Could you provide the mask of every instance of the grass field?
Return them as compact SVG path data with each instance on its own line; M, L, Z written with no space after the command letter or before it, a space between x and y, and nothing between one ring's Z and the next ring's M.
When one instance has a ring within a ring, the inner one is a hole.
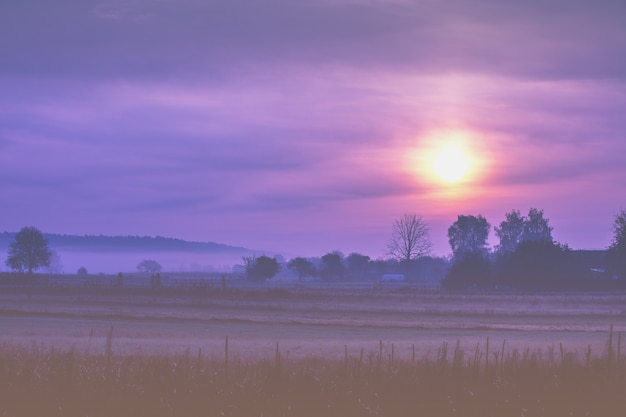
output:
M354 290L242 291L209 290L205 292L104 289L13 288L0 292L0 416L495 416L623 416L626 409L626 367L621 333L626 329L623 294L457 294Z
M487 342L472 352L464 352L457 346L442 345L434 359L396 359L392 353L385 354L346 356L340 360L317 358L285 360L277 346L274 358L249 360L229 357L226 342L222 360L208 359L201 351L172 356L150 355L117 356L112 354L113 337L108 337L103 355L89 355L74 349L63 351L36 347L23 348L6 345L0 346L0 416L335 416L339 417L364 416L623 416L626 408L626 369L614 343L603 355L578 357L559 350L548 355L528 350L505 352L506 346L488 346Z

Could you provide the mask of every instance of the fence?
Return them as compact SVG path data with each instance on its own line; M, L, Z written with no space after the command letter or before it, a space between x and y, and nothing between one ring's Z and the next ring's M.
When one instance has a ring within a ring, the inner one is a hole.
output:
M74 288L151 288L155 287L166 288L199 289L225 288L234 289L278 289L293 290L304 289L327 290L426 290L437 290L441 287L435 282L386 282L366 280L360 281L347 281L331 282L319 280L280 280L272 279L264 281L250 281L240 274L226 273L168 273L160 274L157 284L154 275L135 273L122 274L121 281L119 275L107 275L103 274L91 275L45 274L29 274L0 273L0 287L22 287L26 286L41 287Z

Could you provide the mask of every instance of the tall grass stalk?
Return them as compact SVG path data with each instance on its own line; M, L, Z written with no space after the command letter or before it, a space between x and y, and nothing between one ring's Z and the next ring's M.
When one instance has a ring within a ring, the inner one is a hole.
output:
M228 378L228 374L229 374L228 370L229 362L229 341L228 334L225 338L225 349L224 362L225 378Z
M107 334L105 349L106 367L106 368L108 372L111 368L112 347L113 331L113 327L111 326Z
M622 333L620 332L618 333L617 352L617 358L618 366L621 362L621 339Z
M276 344L275 355L275 366L276 376L278 376L280 375L281 367L281 353L279 347L279 343L277 340Z
M609 366L610 366L613 360L613 324L611 324L609 330L609 337L607 345L607 358Z
M225 339L224 363L221 358L211 359L198 350L197 360L192 359L188 349L183 355L115 355L112 348L113 328L109 328L104 354L88 354L77 349L61 350L34 345L29 349L0 343L0 416L129 416L133 415L168 416L321 416L339 417L382 416L495 416L504 417L525 415L548 416L584 415L610 417L622 417L626 404L626 370L622 361L612 358L610 348L593 356L590 347L578 357L560 343L561 366L555 366L549 352L511 349L505 350L506 340L494 354L498 361L489 365L488 340L483 349L477 344L472 355L465 356L459 340L455 344L454 355L447 355L448 343L441 344L436 357L402 358L392 346L390 367L381 366L382 340L376 352L368 356L369 366L361 366L366 360L362 348L354 358L345 344L343 358L285 358L276 342L274 366L265 359L239 361L230 359L231 342ZM222 372L226 363L230 367L227 379ZM620 353L620 334L617 334L617 358Z
M489 365L489 336L487 336L486 343L485 363L485 373L489 372L488 371Z

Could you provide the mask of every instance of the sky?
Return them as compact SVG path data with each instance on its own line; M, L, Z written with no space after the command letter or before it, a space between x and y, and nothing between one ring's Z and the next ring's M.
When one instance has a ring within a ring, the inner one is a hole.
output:
M212 241L288 255L318 256L333 250L384 258L393 220L408 212L418 213L429 226L435 255L450 254L446 233L459 214L481 214L496 227L512 209L543 208L556 240L573 248L598 249L610 245L613 218L626 204L626 5L625 1L519 0L322 0L303 2L283 0L58 0L0 0L0 230L15 231L30 224L48 233L165 236L197 241ZM445 182L432 166L442 148L464 155L455 165L467 165L459 182Z

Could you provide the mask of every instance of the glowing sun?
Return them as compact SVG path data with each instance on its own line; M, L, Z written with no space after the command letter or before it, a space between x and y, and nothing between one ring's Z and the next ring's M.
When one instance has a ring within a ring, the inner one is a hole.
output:
M462 181L465 177L469 169L470 161L469 156L461 148L450 145L441 149L435 153L432 163L432 168L435 174L443 181L449 183L456 183Z
M467 129L460 129L456 130L438 130L424 133L417 138L417 145L406 153L406 170L416 176L417 181L434 195L447 198L457 198L478 192L482 183L488 174L490 155L480 134Z

